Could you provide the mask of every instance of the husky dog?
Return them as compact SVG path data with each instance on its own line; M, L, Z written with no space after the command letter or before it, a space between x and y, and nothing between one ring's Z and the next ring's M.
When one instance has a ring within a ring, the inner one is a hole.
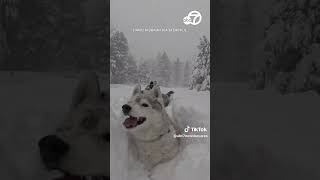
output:
M122 106L122 112L128 117L124 120L123 125L126 129L128 133L130 146L128 148L133 148L137 158L142 162L147 170L150 170L158 164L171 159L178 153L180 144L178 139L174 138L174 134L177 134L178 128L177 124L169 117L166 111L164 100L159 87L157 85L149 89L142 91L140 85L137 85L133 91L132 96L128 102Z
M75 90L70 109L61 125L57 128L54 134L43 137L39 142L40 154L44 164L49 170L61 170L65 175L58 179L62 180L71 179L84 179L88 178L101 179L109 179L109 126L108 101L106 95L100 91L99 83L97 77L94 73L89 73L84 76L77 86Z
M146 85L148 86L144 89L147 90L151 90L156 84L157 86L157 81L152 81L148 84L150 85Z
M174 92L172 91L167 92L169 93L163 94L162 93L163 103L164 101L164 105L166 108L169 104L171 100L170 98L173 93L174 95ZM153 89L153 87L157 86L157 81L151 81L147 87L146 86L145 91L149 91Z
M171 100L172 99L170 99L172 94L174 94L174 92L172 91L167 92L169 93L163 94L162 93L162 97L164 102L164 106L167 107L169 104Z

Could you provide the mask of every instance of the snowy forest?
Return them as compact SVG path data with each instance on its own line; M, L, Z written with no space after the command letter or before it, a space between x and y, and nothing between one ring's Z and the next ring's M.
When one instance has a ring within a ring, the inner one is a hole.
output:
M311 0L294 0L290 1L286 0L259 1L245 0L236 2L232 1L223 1L217 0L217 5L214 12L217 19L215 33L218 40L215 52L217 70L216 74L218 81L228 81L249 82L250 88L258 90L272 89L282 94L297 93L316 90L319 85L319 61L320 7L320 2ZM234 16L229 16L230 13L234 13Z
M107 21L106 14L101 14L90 19L90 17L83 6L86 1L78 1L74 0L66 1L43 1L31 0L27 2L23 1L14 1L0 0L1 9L0 14L0 65L1 70L46 71L58 71L79 72L82 70L92 70L107 73L107 66L110 58L110 76L111 83L147 83L154 80L164 86L187 87L198 90L209 90L210 84L210 41L204 36L199 39L199 44L197 48L199 53L187 60L176 57L172 57L164 51L160 51L154 58L134 57L130 52L127 39L123 33L118 31L111 32L110 37L110 57L108 51L108 42L109 27L107 27Z
M157 81L161 86L170 87L188 87L191 89L195 89L198 91L210 90L210 41L204 36L200 38L198 48L198 53L196 57L193 61L182 60L178 57L174 59L169 58L169 55L165 52L160 52L153 58L149 59L145 59L142 57L138 60L131 54L127 39L124 33L116 30L111 32L110 43L110 82L114 84L132 84L137 83L146 84L152 81Z
M97 0L91 1L82 0L54 1L46 0L42 1L34 0L23 1L13 0L0 0L0 64L1 70L58 71L67 71L72 72L82 70L93 70L105 72L108 56L107 49L108 37L109 31L107 13L106 9L108 9L106 1L101 1Z
M264 35L261 48L258 53L262 55L261 62L261 66L258 67L255 76L255 88L262 89L269 87L273 87L282 94L301 92L312 90L319 92L320 78L319 74L320 70L320 1L298 0L292 1L280 0L273 3L271 11L268 16L268 22L264 30Z

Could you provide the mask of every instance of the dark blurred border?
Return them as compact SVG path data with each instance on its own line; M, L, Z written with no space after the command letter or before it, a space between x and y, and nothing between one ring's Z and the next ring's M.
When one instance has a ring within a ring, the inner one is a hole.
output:
M213 157L214 149L214 105L213 101L215 92L214 86L215 70L215 65L214 61L215 57L215 41L216 37L215 30L215 21L216 15L215 17L216 12L215 5L217 3L216 0L214 0L210 2L210 43L211 41L210 50L211 53L210 58L210 67L210 73L211 71L210 80L211 87L210 92L210 127L211 131L210 136L210 179L213 179L214 175L214 159Z

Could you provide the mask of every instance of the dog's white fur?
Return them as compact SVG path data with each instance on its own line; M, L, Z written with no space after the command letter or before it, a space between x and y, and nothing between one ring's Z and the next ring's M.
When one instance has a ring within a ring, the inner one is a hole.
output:
M77 85L72 101L70 109L61 125L57 128L56 135L69 145L69 151L63 158L60 164L60 169L69 173L77 175L98 175L105 176L109 175L109 155L108 157L109 149L109 143L102 138L104 133L109 132L109 119L107 101L101 95L98 79L95 74L86 74Z
M129 147L130 151L134 153L137 158L142 162L147 170L150 170L158 164L164 162L173 158L178 153L180 144L178 139L174 137L178 130L176 124L169 116L166 111L159 86L155 86L153 89L149 90L141 91L141 86L137 85L134 89L132 96L127 104L132 108L128 115L135 117L144 117L147 119L144 123L133 128L127 129L129 138ZM144 103L148 104L148 108L140 105Z

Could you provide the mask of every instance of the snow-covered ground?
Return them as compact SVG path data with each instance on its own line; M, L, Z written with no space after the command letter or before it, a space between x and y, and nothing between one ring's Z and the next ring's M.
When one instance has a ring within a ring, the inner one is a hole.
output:
M121 106L126 103L128 99L131 95L134 87L129 85L122 85L112 84L110 92L111 100L111 117L110 121L111 125L111 148L110 152L111 158L111 179L124 180L150 180L148 177L148 173L144 171L139 162L130 162L131 158L128 152L127 136L122 124L124 118L121 111ZM151 176L152 180L192 180L197 179L208 180L210 173L210 139L209 138L181 138L185 146L180 154L174 159L168 162L161 164L154 169ZM168 113L178 119L181 127L206 127L209 132L204 134L209 134L210 130L210 96L209 92L199 92L193 91L183 88L161 88L161 92L165 93L171 90L175 92L172 103L167 109Z
M282 96L272 91L249 91L245 84L216 84L216 94L213 98L214 104L214 131L210 131L216 147L214 156L217 161L212 162L217 168L221 167L233 170L234 176L238 176L250 166L255 166L256 170L262 169L278 173L272 175L273 179L307 179L319 179L320 145L319 117L320 97L311 92L307 93ZM47 172L41 164L37 144L38 140L43 136L51 132L56 126L69 106L72 93L76 83L76 78L72 76L65 76L46 74L18 73L13 76L6 72L0 72L0 143L0 179L13 180L29 179L50 180L56 174ZM111 85L111 179L126 179L129 175L131 179L147 179L146 172L141 171L139 165L128 167L129 156L127 149L126 135L121 125L121 106L131 94L132 86L122 85ZM186 137L186 148L177 158L156 168L153 179L207 179L209 172L209 139L200 142ZM209 94L205 92L197 92L175 87L173 106L167 108L170 113L173 108L187 124L197 125L209 127ZM271 156L261 156L257 158L256 154L255 145L262 145ZM271 170L256 162L258 158L272 160L277 163L272 165ZM224 156L219 152L226 142L234 145L235 148ZM234 167L225 167L228 162ZM242 179L260 179L251 177ZM163 88L164 92L171 90Z
M0 175L1 179L10 180L51 180L59 175L57 172L48 172L41 163L37 143L40 138L51 133L62 119L70 104L73 91L77 82L77 76L70 74L37 73L29 72L16 72L12 74L8 72L0 72L0 133ZM197 172L203 172L207 176L209 169L209 145L207 140L207 144L200 143L200 146L194 143L185 150L183 156L192 157L207 157L201 159L193 160L189 158L180 157L180 161L176 164L172 161L170 167L165 165L158 168L160 171L168 173L171 167L176 167L175 172L191 171L194 167L198 167ZM189 117L196 117L200 120L207 120L208 124L209 102L208 93L198 93L182 89L174 89L177 93L176 102L186 103L185 108L192 107L196 108L194 115ZM113 119L111 140L114 146L112 148L117 149L117 154L112 154L111 160L112 175L117 175L115 179L121 179L125 174L125 169L127 160L124 148L126 144L125 137L123 136L116 137L117 133L124 136L122 127L115 127L115 119ZM114 103L122 101L131 93L131 87L127 86L122 86L118 88L112 85L111 92L112 108L118 104ZM188 177L194 179L195 174L184 174L180 173L175 175L172 173L169 175L180 179ZM135 174L141 177L141 179L146 178L145 174ZM120 109L114 107L113 111L118 114ZM162 173L154 173L158 176L169 176ZM140 171L132 171L136 173L145 173ZM120 141L115 142L113 136ZM190 103L197 103L196 107ZM200 115L204 113L204 118ZM167 171L161 170L167 168ZM156 179L164 179L160 177Z
M283 96L271 90L261 91L255 91L249 90L247 85L239 83L215 84L216 90L216 95L213 99L214 113L214 127L215 159L224 161L224 165L217 162L216 167L223 166L230 166L223 168L233 171L233 176L242 176L242 179L292 179L319 179L320 171L319 165L320 159L320 148L319 113L320 97L312 92L297 94L292 94ZM227 143L234 145L230 152L224 152L225 156L221 155L221 148ZM262 175L255 178L250 178L248 168ZM273 162L268 165L269 161Z
M14 75L7 72L0 72L0 105L1 109L0 114L0 143L0 175L1 179L12 180L49 180L56 175L55 172L49 174L41 164L37 143L39 139L53 131L56 127L57 123L62 120L63 115L69 106L73 89L77 82L74 77L70 77L44 73L16 72Z

